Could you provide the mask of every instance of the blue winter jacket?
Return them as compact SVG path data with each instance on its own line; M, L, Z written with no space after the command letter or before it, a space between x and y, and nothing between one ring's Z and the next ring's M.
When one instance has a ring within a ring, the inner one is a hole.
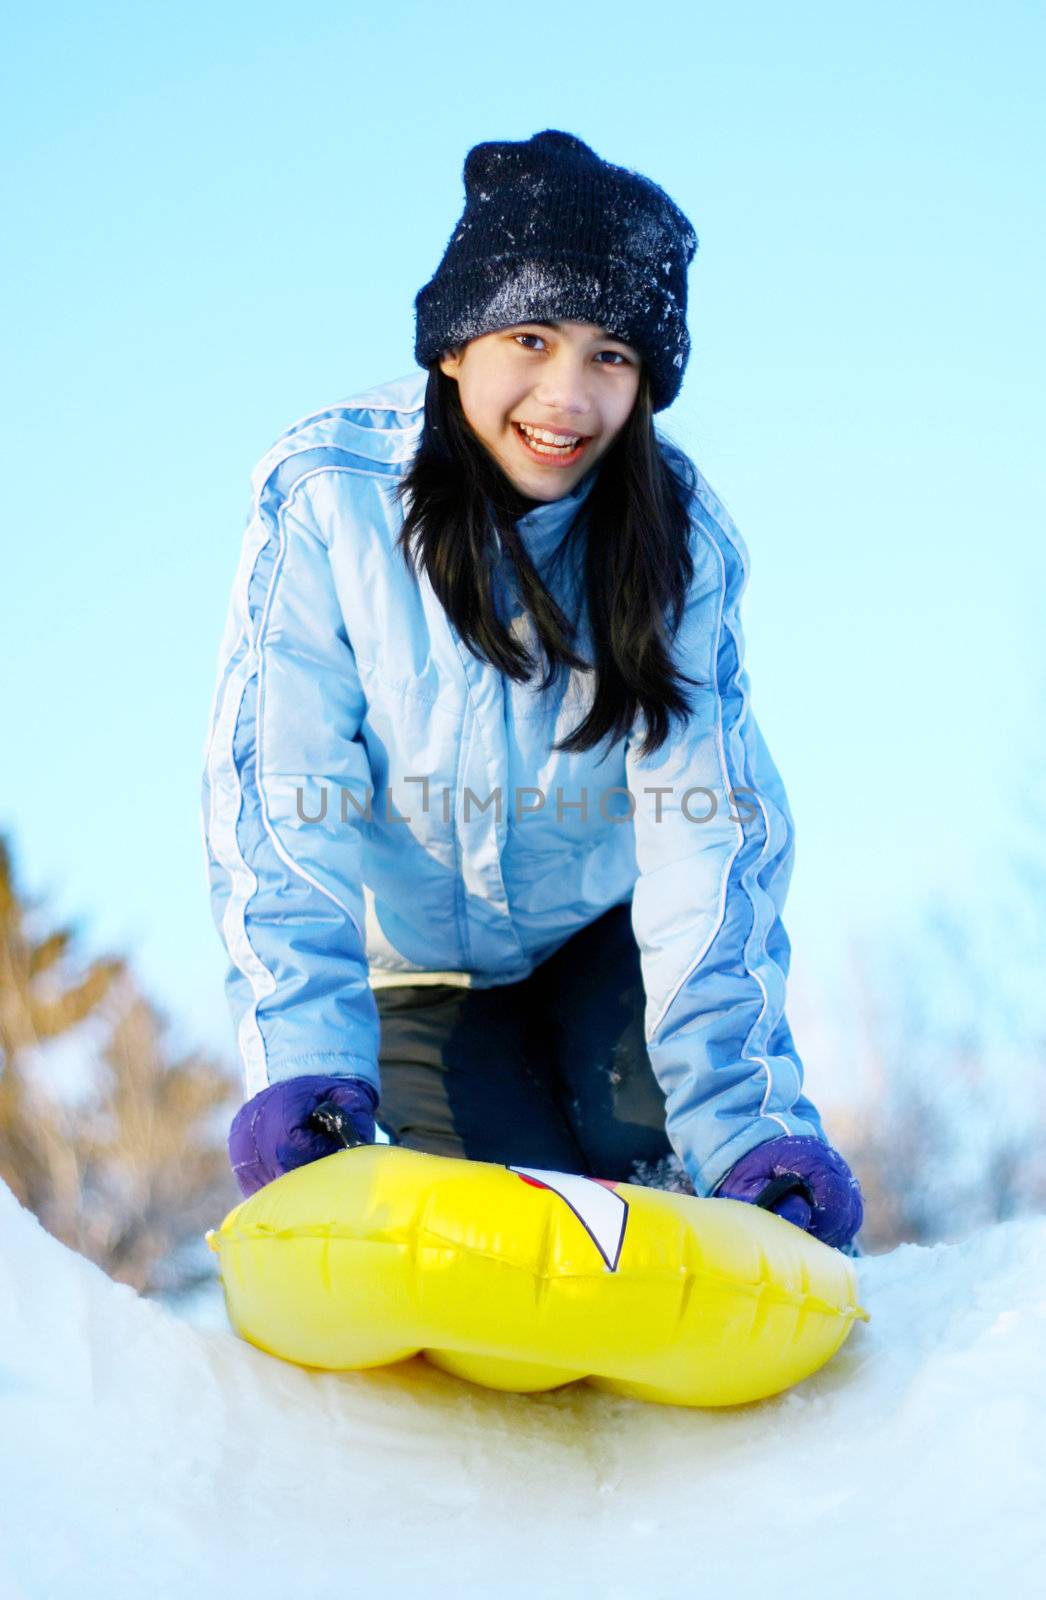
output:
M691 463L693 584L673 647L680 668L707 687L687 690L694 710L656 755L641 760L642 718L626 739L577 755L550 749L580 723L591 703L591 673L573 672L551 690L514 682L465 648L423 573L416 579L394 546L404 515L392 492L419 444L426 374L419 371L299 421L261 459L221 651L205 752L203 827L213 913L229 957L227 989L249 1096L276 1079L318 1072L378 1079L379 1020L369 972L455 971L480 984L517 981L608 908L629 899L643 968L647 1049L666 1098L666 1129L699 1194L707 1194L746 1150L776 1135L823 1134L816 1109L802 1094L802 1069L784 1013L790 947L780 917L793 863L793 825L784 789L751 710L738 609L747 580L747 551L727 512ZM595 473L562 499L536 507L518 524L529 551L560 603L583 594L576 563L551 560ZM535 640L510 576L499 591L521 640ZM583 603L577 647L588 660Z

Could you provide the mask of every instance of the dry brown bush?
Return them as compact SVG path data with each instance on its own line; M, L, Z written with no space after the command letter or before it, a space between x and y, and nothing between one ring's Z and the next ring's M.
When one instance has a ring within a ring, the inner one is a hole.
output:
M71 929L47 927L43 906L19 894L7 841L0 837L0 1177L52 1234L140 1292L181 1292L214 1275L200 1244L203 1234L239 1197L228 1168L223 1136L237 1100L237 1088L226 1069L199 1052L173 1057L165 1039L167 1024L159 1011L140 993L125 961L115 956L80 962ZM77 1084L59 1089L54 1067L57 1049L75 1062Z

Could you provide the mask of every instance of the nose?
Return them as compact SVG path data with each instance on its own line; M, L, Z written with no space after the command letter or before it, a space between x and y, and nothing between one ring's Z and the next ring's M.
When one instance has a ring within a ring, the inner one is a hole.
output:
M573 353L563 352L548 364L533 392L535 401L561 419L586 415L591 407L587 371L583 362Z

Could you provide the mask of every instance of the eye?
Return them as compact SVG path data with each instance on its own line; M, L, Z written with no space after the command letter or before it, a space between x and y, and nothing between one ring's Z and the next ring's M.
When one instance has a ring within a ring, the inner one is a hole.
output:
M540 343L544 343L543 339L538 335L530 333L520 334L511 336L515 342L526 340L536 340ZM533 348L530 346L522 346L525 348Z
M630 358L619 352L609 350L598 352L597 359L606 356L612 358L609 362L601 364L618 365L627 365L631 364Z

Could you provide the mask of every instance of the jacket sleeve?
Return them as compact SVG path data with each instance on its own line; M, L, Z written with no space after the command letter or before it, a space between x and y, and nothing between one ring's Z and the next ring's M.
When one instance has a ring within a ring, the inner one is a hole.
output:
M703 482L692 515L693 580L672 652L677 666L706 687L683 686L692 708L682 727L674 717L668 741L655 756L639 756L641 720L626 742L626 771L633 802L638 875L633 898L633 927L640 950L646 997L646 1040L653 1068L666 1097L666 1130L699 1195L708 1195L747 1149L787 1134L824 1136L816 1108L802 1095L803 1071L784 1012L790 945L780 917L794 861L794 827L783 785L751 710L739 609L748 576L746 547L728 515Z
M226 990L249 1097L271 1082L306 1073L364 1077L378 1089L378 1011L368 983L359 818L370 802L371 772L360 732L365 699L335 591L325 541L310 498L310 476L284 483L278 471L262 484L247 527L225 629L206 742L202 795L203 838L214 920L228 955Z

